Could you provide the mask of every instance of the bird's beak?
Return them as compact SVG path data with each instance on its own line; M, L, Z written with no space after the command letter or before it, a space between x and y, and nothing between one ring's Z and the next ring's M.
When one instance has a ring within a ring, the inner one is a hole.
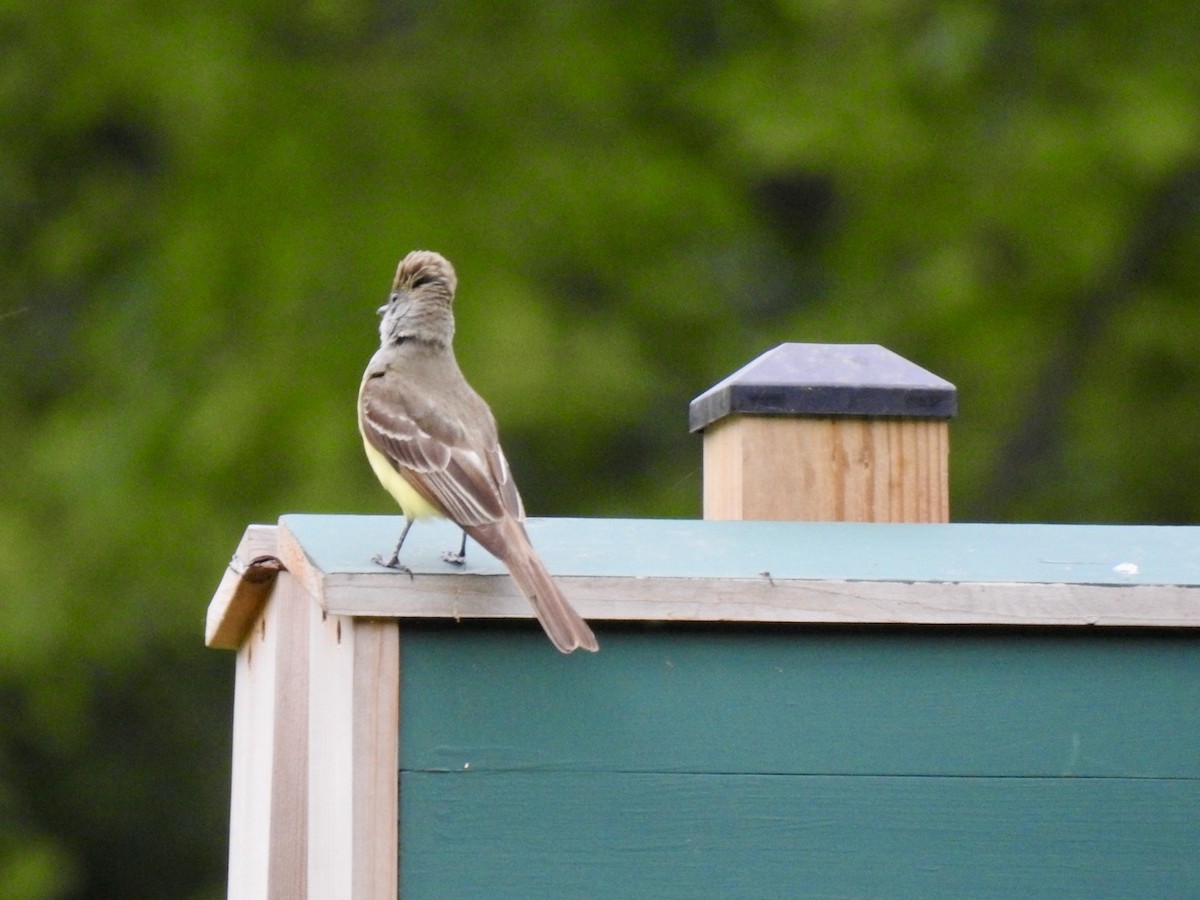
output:
M383 305L377 309L377 314L381 316L385 314L390 309L397 305L401 298L400 292L392 292L389 296L388 301Z

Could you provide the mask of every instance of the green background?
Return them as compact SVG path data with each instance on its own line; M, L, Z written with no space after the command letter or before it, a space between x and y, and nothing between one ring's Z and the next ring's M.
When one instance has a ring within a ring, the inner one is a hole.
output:
M1200 7L1186 3L1006 2L390 2L33 2L0 3L0 898L214 898L224 891L232 657L201 648L203 610L245 525L290 512L391 513L360 453L352 402L396 261L414 246L443 251L460 271L458 349L464 370L493 406L532 515L698 516L700 440L686 431L687 402L746 361L782 341L880 343L958 385L960 416L952 426L952 515L957 521L1196 522L1200 508L1200 307L1193 296L1200 279Z

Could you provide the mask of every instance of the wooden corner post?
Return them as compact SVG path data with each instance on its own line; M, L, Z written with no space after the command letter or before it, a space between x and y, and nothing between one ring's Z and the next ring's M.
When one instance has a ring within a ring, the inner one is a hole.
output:
M704 432L704 518L876 522L947 522L949 518L948 483L948 419L956 413L955 386L879 345L786 343L770 350L694 399L689 410L689 430Z
M308 897L353 900L395 900L398 887L398 805L399 635L396 616L377 618L329 613L324 607L321 577L283 528L253 525L246 532L209 607L206 644L236 651L228 900L288 900Z

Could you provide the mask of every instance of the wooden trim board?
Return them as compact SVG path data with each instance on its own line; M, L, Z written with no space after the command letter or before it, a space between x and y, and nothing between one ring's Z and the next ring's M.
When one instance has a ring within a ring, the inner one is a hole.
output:
M628 621L853 624L1200 627L1200 591L1194 588L1147 586L1120 588L1081 585L973 584L751 580L589 578L559 577L560 584L582 616L590 620ZM532 618L532 612L514 584L500 576L420 576L424 584L416 586L383 576L334 575L321 579L318 600L330 615L411 618Z
M397 896L399 706L400 698L400 660L399 631L396 622L325 615L315 604L308 603L310 675L308 801L308 887L310 897L373 900Z
M207 646L222 649L238 649L265 606L283 565L277 557L277 526L253 525L248 527L224 573L207 611L205 641Z
M274 603L268 604L238 651L234 705L228 898L232 900L306 896L308 754L306 741L309 712L309 599L286 573L279 579Z

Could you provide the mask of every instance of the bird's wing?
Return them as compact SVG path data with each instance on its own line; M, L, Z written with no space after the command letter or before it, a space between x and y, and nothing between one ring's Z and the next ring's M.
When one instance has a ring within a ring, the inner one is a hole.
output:
M388 391L384 372L367 379L363 386L359 412L360 426L365 439L388 458L397 471L422 496L460 526L475 526L495 522L507 515L521 516L521 503L492 427L478 447L471 441L481 436L467 434L460 419L449 416L428 404L422 404L397 391Z
M500 493L501 500L507 511L519 521L523 521L525 517L523 504L513 478L506 458L497 440L490 448L487 454L487 461Z

